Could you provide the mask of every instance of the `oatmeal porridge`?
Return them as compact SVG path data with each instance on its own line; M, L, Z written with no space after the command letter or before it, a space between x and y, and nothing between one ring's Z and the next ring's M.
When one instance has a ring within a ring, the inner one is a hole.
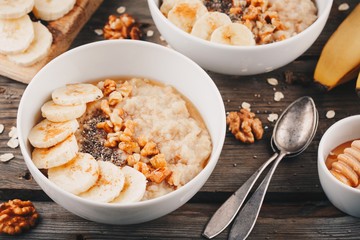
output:
M174 0L163 0L159 10L175 25L193 35L210 41L233 45L259 45L266 44L283 40L293 36L301 32L312 24L317 18L317 9L315 3L311 0ZM238 26L246 26L246 29ZM227 39L235 39L230 41Z
M171 86L167 86L151 80L136 78L127 78L116 80L107 79L93 84L73 84L54 91L52 95L52 101L45 103L41 109L45 119L31 129L29 140L34 147L32 157L35 165L45 173L50 180L65 190L84 198L102 202L111 202L116 203L140 201L155 198L175 190L184 185L192 179L204 168L211 153L212 147L210 136L200 115L191 103ZM49 137L53 141L48 144Z

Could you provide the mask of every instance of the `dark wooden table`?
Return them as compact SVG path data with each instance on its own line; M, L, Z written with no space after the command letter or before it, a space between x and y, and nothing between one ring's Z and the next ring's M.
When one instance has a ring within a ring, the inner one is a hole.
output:
M231 134L227 133L222 153L217 166L204 187L186 204L172 213L159 219L147 223L125 226L113 226L88 221L74 215L53 202L39 187L28 172L19 148L13 149L7 147L8 133L11 127L16 125L17 110L25 85L0 76L0 123L5 124L5 130L0 136L0 154L11 152L16 157L8 163L0 163L0 203L15 198L33 201L41 216L41 220L36 228L18 237L8 237L0 234L0 239L167 239L200 239L204 226L215 211L272 153L269 143L274 123L267 121L268 113L281 113L289 103L301 96L308 95L314 99L319 111L319 127L313 142L303 154L295 158L283 161L279 166L272 180L257 222L249 239L359 239L360 220L342 213L329 202L320 185L317 172L317 148L322 135L330 125L343 118L360 113L359 101L354 89L355 81L344 84L329 92L323 93L311 83L314 70L322 48L329 37L341 22L359 2L358 0L335 0L327 25L318 39L311 48L298 59L282 68L266 74L244 77L224 75L208 72L220 90L227 111L237 111L242 102L248 102L266 127L264 138L255 144L245 145L237 141ZM117 7L126 6L126 12L134 16L143 26L146 41L167 45L161 38L152 20L145 0L127 0L122 1L106 0L85 26L73 43L73 47L96 41L102 40L102 36L95 35L94 29L102 28L109 14L116 14ZM284 94L285 98L278 102L274 101L274 88ZM280 84L274 87L268 84L266 80L271 77L277 78ZM346 1L351 7L346 11L339 11L337 6ZM325 116L328 110L335 110L336 116L330 120ZM216 239L227 239L228 228ZM147 30L154 30L154 36L146 37Z

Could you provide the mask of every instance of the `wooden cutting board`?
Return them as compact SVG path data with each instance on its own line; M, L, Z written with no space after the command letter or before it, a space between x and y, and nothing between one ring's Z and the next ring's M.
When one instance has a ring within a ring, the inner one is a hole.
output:
M9 61L5 55L0 54L0 75L2 75L24 83L29 83L38 71L50 61L57 56L64 52L68 49L78 33L98 7L99 7L104 0L77 0L77 1L73 9L65 16L55 21L47 22L45 24L53 35L53 42L47 57L33 65L26 67L20 66Z

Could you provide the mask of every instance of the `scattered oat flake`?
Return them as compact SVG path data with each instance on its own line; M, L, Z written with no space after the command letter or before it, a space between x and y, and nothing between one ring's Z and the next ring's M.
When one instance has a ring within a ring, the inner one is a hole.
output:
M149 37L152 37L154 35L154 31L150 30L148 30L146 34L148 38Z
M7 146L14 149L18 147L19 145L19 140L16 138L12 138L7 142Z
M18 134L17 136L17 128L13 126L13 128L12 126L9 133L9 137L12 138L17 138Z
M335 111L333 110L329 110L328 112L327 110L326 117L326 118L330 119L335 117Z
M341 11L345 11L349 9L350 8L348 4L347 3L343 3L339 5L338 10Z
M165 38L162 36L161 36L158 38L162 41L165 41Z
M121 7L117 8L117 12L120 14L121 14L125 13L126 9L127 8L123 6L119 6Z
M276 91L278 92L275 92L274 96L274 100L277 101L279 101L284 98L284 96L282 92Z
M11 153L6 153L1 155L0 156L0 160L1 162L5 162L9 161L14 158L14 155Z
M241 106L241 107L250 111L251 111L251 104L247 102L243 102Z
M268 84L269 84L273 86L277 86L278 84L278 80L275 78L268 78L267 80Z
M274 113L270 113L272 114L269 114L267 118L269 120L267 121L273 122L277 120L278 118L278 114Z
M4 129L5 128L3 124L0 124L0 134L3 133Z
M100 36L103 35L103 30L101 29L95 29L94 31L96 34Z

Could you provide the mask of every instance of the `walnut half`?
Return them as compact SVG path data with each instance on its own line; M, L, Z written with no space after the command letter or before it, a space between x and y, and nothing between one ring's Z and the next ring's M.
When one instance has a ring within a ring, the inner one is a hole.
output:
M255 118L255 114L245 109L241 109L240 112L230 112L228 115L226 120L228 125L229 125L229 129L235 137L237 139L245 143L254 143L256 138L256 140L260 140L262 137L264 132L261 121L257 118Z
M26 230L30 229L30 228L35 226L39 215L36 210L31 201L23 201L18 199L14 199L0 205L0 233L5 233L10 235L14 235L19 234Z
M126 13L119 16L111 15L109 16L108 21L104 27L103 30L105 40L106 39L132 39L137 40L141 39L142 35L138 25L135 20L132 16Z

